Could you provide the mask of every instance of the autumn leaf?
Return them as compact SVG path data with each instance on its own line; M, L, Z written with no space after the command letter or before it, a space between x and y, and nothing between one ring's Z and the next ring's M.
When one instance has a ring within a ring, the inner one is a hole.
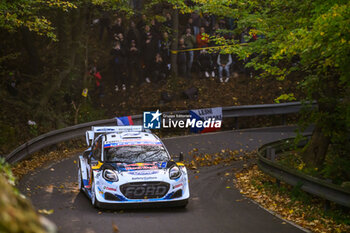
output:
M114 233L119 233L119 229L117 225L114 223L112 223L112 228Z
M52 209L49 210L45 209L39 209L38 212L42 214L50 215L54 213L54 210Z

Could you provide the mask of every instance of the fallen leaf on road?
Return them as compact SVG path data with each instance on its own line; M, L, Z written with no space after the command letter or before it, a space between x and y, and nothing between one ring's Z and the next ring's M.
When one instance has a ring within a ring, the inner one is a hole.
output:
M117 225L113 223L112 224L113 232L115 233L119 233L119 229Z
M53 185L50 185L46 187L45 190L46 192L51 193L53 192Z
M48 210L44 209L39 209L38 212L42 214L50 215L54 213L54 210L52 209Z

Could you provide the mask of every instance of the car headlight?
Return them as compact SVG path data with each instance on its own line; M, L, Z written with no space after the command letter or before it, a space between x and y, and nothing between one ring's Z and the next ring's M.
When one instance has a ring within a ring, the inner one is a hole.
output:
M176 179L180 177L181 176L181 172L178 166L173 166L171 169L170 167L169 174L170 179Z
M108 181L115 182L117 182L119 180L117 175L115 171L109 169L105 169L103 172L103 178Z

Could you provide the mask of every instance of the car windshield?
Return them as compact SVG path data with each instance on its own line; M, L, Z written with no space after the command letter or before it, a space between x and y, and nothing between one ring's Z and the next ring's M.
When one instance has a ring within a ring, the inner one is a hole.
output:
M105 153L105 160L108 162L135 163L154 162L158 162L167 161L170 159L165 149L162 145L132 145L130 146L121 146L111 147L105 148L104 155Z

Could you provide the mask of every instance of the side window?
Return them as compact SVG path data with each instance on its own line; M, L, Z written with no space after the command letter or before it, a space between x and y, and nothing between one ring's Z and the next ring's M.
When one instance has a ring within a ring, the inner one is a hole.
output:
M94 147L93 145L92 157L96 160L101 160L101 152L102 140L102 136L98 138L95 142Z

